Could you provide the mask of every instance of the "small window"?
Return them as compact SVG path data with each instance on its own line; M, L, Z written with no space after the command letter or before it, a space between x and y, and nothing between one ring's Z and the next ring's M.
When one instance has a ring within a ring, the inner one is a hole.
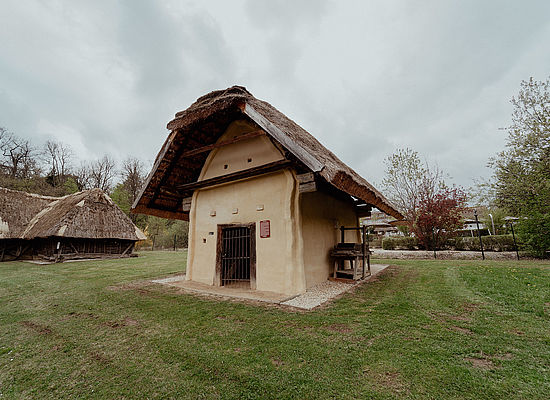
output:
M252 162L252 158L248 158L247 162L250 163Z
M228 169L228 164L225 164L223 168L226 169Z

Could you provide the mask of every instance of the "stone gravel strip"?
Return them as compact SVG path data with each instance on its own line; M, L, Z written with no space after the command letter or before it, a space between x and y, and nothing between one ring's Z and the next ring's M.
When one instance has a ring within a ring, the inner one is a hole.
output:
M186 275L176 275L167 278L152 280L151 282L155 283L164 284L175 282L183 281L186 279Z
M298 308L310 310L343 293L349 290L357 284L355 283L347 283L332 281L325 281L310 288L303 294L281 303L282 305L286 305Z

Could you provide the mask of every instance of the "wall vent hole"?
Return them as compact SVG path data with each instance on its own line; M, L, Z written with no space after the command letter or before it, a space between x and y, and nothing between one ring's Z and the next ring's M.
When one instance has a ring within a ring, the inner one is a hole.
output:
M225 164L223 168L226 169L228 169L228 164Z
M252 158L248 158L247 162L250 163L252 162Z

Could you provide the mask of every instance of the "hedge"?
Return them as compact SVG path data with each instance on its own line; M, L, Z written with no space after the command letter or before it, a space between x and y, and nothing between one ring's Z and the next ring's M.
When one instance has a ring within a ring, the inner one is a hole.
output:
M418 242L417 238L413 237L402 237L396 236L398 237L387 237L382 240L382 248L386 250L402 249L403 250L414 250L418 247Z
M482 236L482 241L484 250L491 251L514 251L515 249L514 243L512 235L491 235L489 236ZM457 250L480 251L479 237L458 237L451 240L449 244L450 244Z

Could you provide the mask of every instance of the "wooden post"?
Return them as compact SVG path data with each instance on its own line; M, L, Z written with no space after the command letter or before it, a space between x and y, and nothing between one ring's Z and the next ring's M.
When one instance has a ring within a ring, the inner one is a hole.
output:
M433 249L434 259L436 259L436 243L435 228L432 228L432 235L433 245Z
M481 234L479 227L479 223L478 218L477 211L478 210L474 209L474 214L477 228L479 239L482 256L482 259L485 260L483 245L482 241Z
M341 231L341 243L345 243L345 227L343 226L342 225L340 229Z
M513 238L514 245L516 253L517 259L519 262L519 254L518 247L516 241L515 235L512 222L510 222L510 226Z
M174 238L174 243L173 248L175 252L176 250L176 242L177 236L175 233Z
M364 225L362 225L362 255L363 259L362 274L362 279L366 278L365 277L365 272L366 254L366 245L367 247L366 240L366 226Z

